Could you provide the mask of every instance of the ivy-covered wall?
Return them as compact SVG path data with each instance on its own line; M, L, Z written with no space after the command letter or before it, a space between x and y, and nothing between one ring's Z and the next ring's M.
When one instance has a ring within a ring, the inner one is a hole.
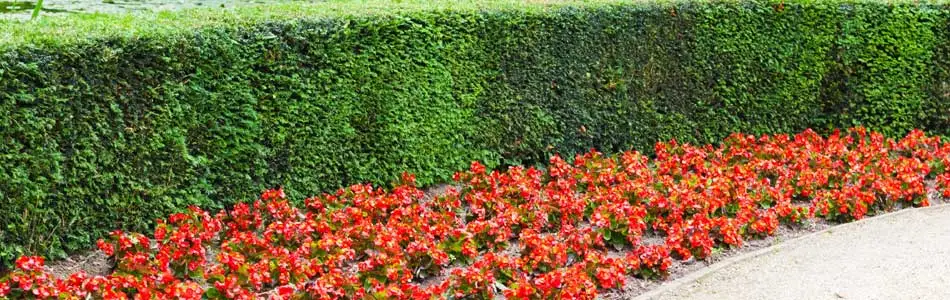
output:
M108 229L147 229L154 219L193 204L214 208L253 198L263 189L282 185L295 199L358 182L388 183L404 171L415 173L423 185L446 180L472 160L482 160L493 166L538 163L555 152L567 155L592 148L608 152L631 148L650 153L654 141L672 139L711 144L732 132L769 133L865 125L895 136L917 127L942 136L950 134L950 7L942 3L815 1L676 2L626 4L612 1L539 3L515 1L290 4L228 11L211 10L141 16L78 16L27 24L0 23L0 132L0 263L27 252L58 257L89 246Z

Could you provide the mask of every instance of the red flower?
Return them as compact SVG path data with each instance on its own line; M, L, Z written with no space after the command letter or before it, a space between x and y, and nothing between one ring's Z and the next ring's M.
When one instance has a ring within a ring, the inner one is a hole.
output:
M305 200L302 209L293 205L282 189L264 191L256 202L236 204L232 209L213 215L195 206L158 222L153 240L141 234L116 231L96 243L99 249L116 259L118 269L113 274L91 278L80 273L61 281L44 272L41 257L21 257L10 275L0 279L0 298L12 294L39 297L126 299L202 298L205 292L196 282L206 282L215 289L207 292L231 299L249 299L266 294L278 299L297 297L338 299L377 296L405 299L460 297L491 298L500 286L508 298L594 298L599 289L620 288L628 275L650 278L665 277L675 257L706 259L716 247L740 247L746 239L773 235L782 224L794 226L806 219L818 217L843 222L862 218L899 201L917 206L928 206L926 178L936 178L937 187L950 196L950 146L917 130L896 141L861 127L822 137L810 129L796 135L752 136L734 133L717 146L696 146L675 141L655 144L656 157L652 159L633 151L611 157L594 151L576 156L572 164L554 155L545 170L515 166L503 171L491 171L478 162L454 176L459 188L432 199L415 186L415 176L405 173L390 191L362 183ZM457 266L449 276L424 288L413 282L437 277L449 266ZM643 234L648 231L666 236L660 244L645 244ZM610 249L631 249L622 257L608 257ZM207 254L214 248L217 258L209 261ZM811 202L809 208L795 202Z
M28 272L41 271L43 268L45 260L43 257L35 256L24 256L17 259L15 263L16 267L20 270Z
M0 281L0 297L5 297L9 294L11 290L10 283L5 281Z

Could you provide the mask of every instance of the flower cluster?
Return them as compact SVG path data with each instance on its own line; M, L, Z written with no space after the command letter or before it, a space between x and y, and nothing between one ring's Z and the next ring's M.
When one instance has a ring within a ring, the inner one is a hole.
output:
M369 185L357 185L305 200L297 207L279 189L266 191L255 203L243 203L214 215L195 207L159 222L151 238L141 234L116 231L96 245L116 261L115 272L106 276L89 276L81 272L59 280L43 270L43 258L21 257L13 271L0 279L0 298L127 299L248 299L375 298L394 299L489 298L499 296L520 299L591 299L604 290L622 287L629 276L652 278L665 277L673 259L708 258L715 248L740 247L744 240L771 235L783 224L793 226L813 217L842 223L900 207L928 205L927 190L938 187L950 197L950 145L916 131L897 141L860 127L823 137L809 130L796 135L749 136L735 133L718 146L695 146L672 141L655 145L655 159L631 151L609 157L593 151L567 161L555 155L544 169L515 166L505 171L490 171L477 162L454 177L457 187L431 198L415 186L415 178L407 173L389 192ZM937 187L926 185L932 177Z

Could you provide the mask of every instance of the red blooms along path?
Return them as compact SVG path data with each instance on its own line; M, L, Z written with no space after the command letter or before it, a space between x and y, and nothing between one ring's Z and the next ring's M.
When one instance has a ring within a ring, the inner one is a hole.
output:
M903 211L831 228L825 231L735 258L736 262L710 268L675 281L635 299L680 300L718 300L751 299L793 300L804 299L950 299L950 204Z
M295 206L278 190L267 191L253 204L241 204L215 215L195 207L160 222L152 236L117 231L97 246L117 261L116 270L109 276L91 276L79 273L60 280L43 271L41 258L22 257L13 271L0 280L0 295L11 298L54 297L69 299L179 298L242 299L382 298L389 299L474 298L506 297L539 299L592 298L601 292L622 287L627 277L658 278L665 276L673 259L708 258L716 247L741 247L744 241L774 234L778 226L796 226L809 217L844 222L903 207L929 205L925 180L934 179L943 191L950 183L950 146L917 130L900 140L892 140L858 127L823 138L810 130L793 136L781 135L756 137L736 134L724 140L721 146L694 146L670 142L657 144L653 160L634 151L608 156L593 152L576 157L572 164L554 156L545 170L515 166L503 172L490 171L478 163L455 177L458 188L437 197L426 197L408 174L389 192L366 185L355 185L336 192L304 200L302 206ZM648 242L644 236L663 236L662 242Z

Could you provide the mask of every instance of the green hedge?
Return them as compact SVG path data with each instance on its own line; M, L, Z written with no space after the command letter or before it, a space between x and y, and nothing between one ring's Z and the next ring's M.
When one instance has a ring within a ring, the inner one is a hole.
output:
M146 229L153 219L192 204L215 208L255 197L262 189L282 185L296 198L358 182L387 183L403 171L415 172L423 184L443 181L475 159L491 165L537 163L553 153L571 154L594 147L609 152L633 147L648 152L655 141L673 138L696 143L713 143L731 132L767 133L866 125L896 136L918 126L938 135L950 135L950 7L942 3L810 1L757 2L676 2L626 4L610 1L538 3L508 1L372 2L277 5L233 11L205 10L137 16L76 16L26 24L0 23L0 263L27 252L58 257L89 246L109 228Z

